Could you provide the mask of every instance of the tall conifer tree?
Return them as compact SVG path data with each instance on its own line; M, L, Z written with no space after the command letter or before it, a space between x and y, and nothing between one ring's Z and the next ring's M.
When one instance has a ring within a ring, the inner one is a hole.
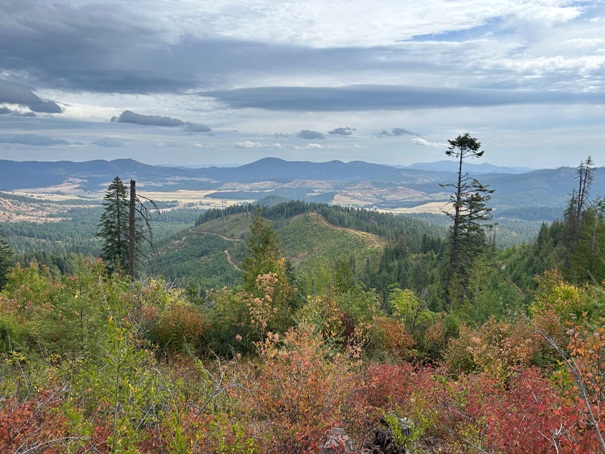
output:
M454 188L454 192L450 197L452 204L452 210L445 213L453 220L450 230L449 247L449 258L447 274L447 293L450 306L457 302L461 302L468 297L468 284L473 263L487 248L487 239L484 228L490 226L491 210L487 205L494 191L483 185L463 170L463 162L470 158L480 158L485 153L481 148L481 143L467 133L452 140L448 140L450 146L446 151L446 155L458 159L457 182L442 186Z
M578 239L580 229L584 212L588 204L588 197L593 178L594 164L590 155L586 161L582 161L577 169L578 188L572 194L564 215L568 237L567 239L569 252L572 253L573 245Z
M125 186L120 178L117 175L107 189L103 201L104 210L100 219L98 236L101 237L102 243L101 257L110 273L120 270L124 272L128 270L129 250L129 203Z
M7 275L10 269L13 264L13 252L12 250L6 241L5 236L4 230L0 227L0 289L4 287L7 282Z

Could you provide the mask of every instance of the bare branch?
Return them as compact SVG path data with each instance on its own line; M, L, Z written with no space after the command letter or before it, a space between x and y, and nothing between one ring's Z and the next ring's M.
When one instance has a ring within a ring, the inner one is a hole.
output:
M547 342L563 360L572 374L580 392L580 396L584 402L588 415L591 424L594 428L596 432L603 451L605 453L605 440L598 425L598 422L593 412L585 382L578 366L573 357L568 358L564 351L560 348L549 334L540 329L527 317L525 317L534 328L538 334L544 338Z

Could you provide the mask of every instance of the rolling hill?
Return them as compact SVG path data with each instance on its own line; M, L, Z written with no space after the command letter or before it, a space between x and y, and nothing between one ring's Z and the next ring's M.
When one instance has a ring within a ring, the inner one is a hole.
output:
M401 234L415 237L428 230L425 225L412 219L405 220L391 215L295 202L289 202L265 210L262 216L270 220L280 240L282 253L294 268L300 287L305 288L314 283L327 281L325 274L339 261L352 260L360 266L379 257L386 243L389 232L396 231ZM254 209L241 207L239 213L217 213L218 217L204 216L197 225L165 239L159 243L153 261L156 265L155 271L161 273L169 280L177 279L185 282L191 277L206 290L241 283L242 270L240 266L243 259L250 226L255 215Z

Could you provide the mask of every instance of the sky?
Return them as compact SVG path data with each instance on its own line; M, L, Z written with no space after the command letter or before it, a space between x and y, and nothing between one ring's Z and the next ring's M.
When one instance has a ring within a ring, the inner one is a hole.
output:
M468 132L481 142L485 154L478 163L535 168L574 167L591 155L596 166L605 166L605 1L526 0L296 0L1 0L0 5L0 159L52 161L132 158L148 164L181 166L240 165L269 156L298 161L360 161L398 165L445 160L448 141Z

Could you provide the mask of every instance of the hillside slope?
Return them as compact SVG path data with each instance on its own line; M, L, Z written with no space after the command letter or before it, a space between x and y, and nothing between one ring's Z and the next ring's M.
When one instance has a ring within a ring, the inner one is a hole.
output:
M217 288L227 285L238 285L241 281L242 272L240 266L245 254L250 225L254 217L254 213L247 212L227 215L203 223L172 236L159 244L154 261L156 270L170 280L186 281L191 279L204 289ZM381 252L387 241L376 234L334 225L329 222L321 215L312 211L278 219L271 222L280 240L282 253L292 265L303 286L313 277L316 277L341 260L347 260L351 257L356 261L361 261Z

